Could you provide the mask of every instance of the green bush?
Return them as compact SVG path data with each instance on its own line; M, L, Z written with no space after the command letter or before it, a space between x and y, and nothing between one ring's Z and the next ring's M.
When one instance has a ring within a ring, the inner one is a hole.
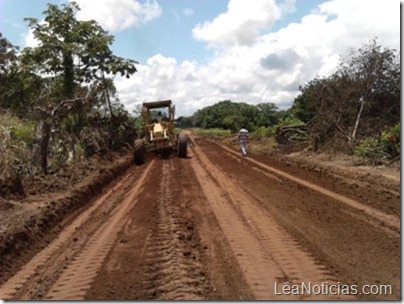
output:
M376 159L389 159L397 157L400 155L400 122L386 131L384 131L379 135L375 137L367 138L362 141L355 147L353 151L354 155L367 158Z
M254 130L251 134L251 137L256 138L260 138L269 137L271 134L271 128L265 127L258 127L258 128Z
M28 122L29 123L22 124L16 127L11 127L11 136L14 140L26 142L29 145L33 144L35 137L35 127L34 123Z
M196 134L205 136L214 137L225 137L231 135L231 131L218 128L203 129L199 128L194 128L193 130Z
M378 138L368 138L360 142L354 149L354 155L362 157L373 158L381 158L386 156L384 152L382 143L381 142Z
M287 118L280 119L278 122L277 127L287 126L294 125L304 125L304 122L297 118L293 117L285 117Z
M0 116L0 173L1 171L0 180L6 180L18 174L23 174L29 172L31 172L32 168L30 164L31 150L35 137L35 124L30 121L24 121L15 116L4 114Z
M13 116L8 114L0 115L0 127L3 133L8 133L14 141L21 141L29 143L33 142L35 138L35 123L31 121L24 121L15 116Z

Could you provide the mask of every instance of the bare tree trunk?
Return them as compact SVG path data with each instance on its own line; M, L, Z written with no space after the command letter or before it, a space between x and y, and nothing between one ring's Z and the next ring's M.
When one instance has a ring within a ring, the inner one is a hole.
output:
M114 116L111 104L109 93L108 88L105 88L106 98L110 113L111 117L113 117Z
M351 138L352 141L355 140L356 135L358 127L362 112L364 108L365 103L365 99L363 98L361 98L361 106L359 111L357 117L354 128L352 133Z
M104 87L105 97L110 113L111 117L113 117L114 116L110 99L109 92L107 85L106 78L105 79L105 74L103 71L102 78L104 83Z
M76 146L77 140L76 136L73 133L70 138L70 147L71 151L69 151L69 156L68 160L69 164L75 163L77 160Z
M41 119L38 124L36 132L36 137L34 145L33 144L32 161L33 165L42 170L45 174L47 173L48 157L48 150L50 135L51 126L45 119Z

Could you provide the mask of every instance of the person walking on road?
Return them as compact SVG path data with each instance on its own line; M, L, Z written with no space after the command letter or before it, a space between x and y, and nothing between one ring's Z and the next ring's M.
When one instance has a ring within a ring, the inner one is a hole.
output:
M249 141L249 133L247 129L243 127L242 127L239 132L238 138L240 145L241 151L241 155L244 157L246 157L247 153L247 144Z

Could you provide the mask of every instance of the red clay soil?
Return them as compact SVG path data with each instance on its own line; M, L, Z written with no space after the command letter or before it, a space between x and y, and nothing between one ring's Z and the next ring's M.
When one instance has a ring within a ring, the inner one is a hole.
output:
M0 207L2 234L1 245L0 298L18 300L69 300L283 300L330 300L334 299L367 300L387 300L400 299L400 187L392 182L377 182L376 175L318 164L314 166L308 161L261 155L240 156L235 145L231 147L201 137L190 141L188 158L151 159L143 166L130 165L130 157L125 157L105 174L91 177L64 193L13 201L1 200ZM373 284L372 295L362 293L362 287ZM10 228L21 219L21 230ZM312 286L311 292L301 289L302 286Z

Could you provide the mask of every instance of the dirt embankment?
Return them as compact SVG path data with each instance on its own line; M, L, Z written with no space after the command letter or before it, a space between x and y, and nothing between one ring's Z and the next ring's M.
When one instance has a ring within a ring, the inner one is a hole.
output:
M250 143L254 150L261 151L258 153L254 152L254 158L278 169L295 176L300 177L331 190L357 200L366 201L366 203L389 214L400 216L401 206L397 203L397 199L400 199L400 186L401 182L400 175L400 162L396 162L390 165L370 166L362 165L358 158L347 155L336 155L325 153L318 154L306 151L300 152L286 153L270 147L266 149L256 148L267 144L258 141ZM238 144L227 139L223 139L214 141L232 149L237 152L239 148Z
M235 157L230 158L213 148L209 148L221 167L229 171L230 176L237 176L244 189L262 202L292 234L314 254L347 281L364 284L371 282L395 282L395 288L399 288L398 271L393 271L393 264L399 265L400 203L399 185L388 184L388 188L370 173L367 180L356 180L350 170L355 168L347 167L347 173L335 176L333 169L325 168L323 172L319 171L321 164L314 166L307 161L304 165L306 169L302 170L291 161L285 165L286 157L279 159L275 157L251 155L252 161L239 163ZM263 175L271 177L272 181L265 183L261 182ZM275 172L280 169L284 174L278 176ZM234 169L227 169L233 161ZM306 184L314 184L315 187L307 187ZM250 175L251 169L258 172ZM232 146L233 150L237 152L237 146ZM267 171L268 166L276 170ZM396 170L387 167L387 171ZM357 183L350 183L353 178Z
M104 158L95 157L88 162L62 173L64 178L51 176L41 178L35 177L27 180L24 186L25 195L12 195L8 198L0 198L0 254L2 258L0 262L0 273L10 273L21 265L27 259L46 246L55 236L58 230L62 229L61 222L69 220L66 216L79 209L86 208L93 198L99 195L107 185L125 172L132 165L132 155L128 152L114 154ZM8 277L1 276L0 282Z

